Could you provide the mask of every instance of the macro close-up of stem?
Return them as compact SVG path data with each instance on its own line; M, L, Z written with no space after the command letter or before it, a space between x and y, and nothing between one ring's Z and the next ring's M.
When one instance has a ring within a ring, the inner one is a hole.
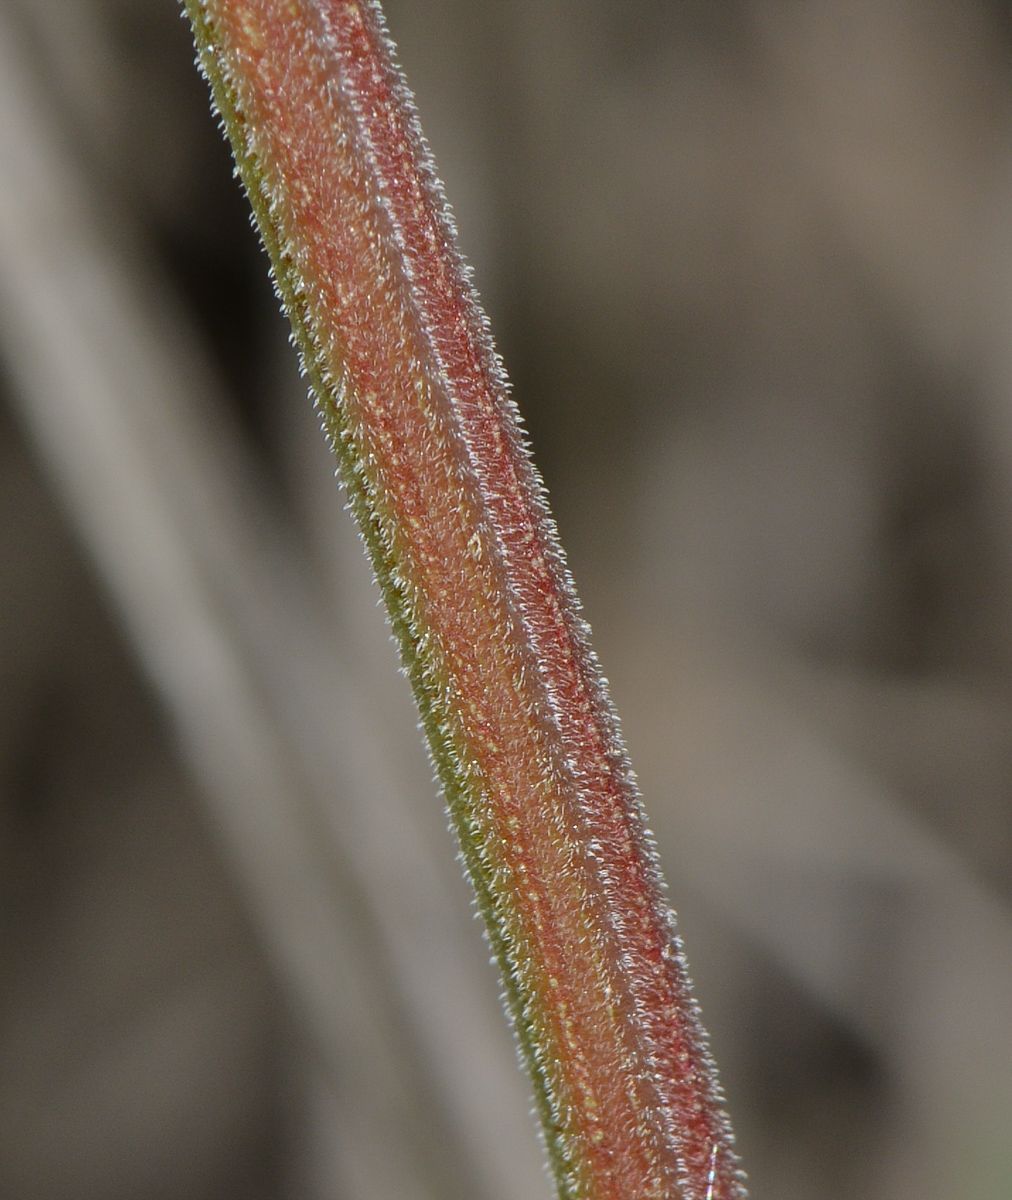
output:
M929 1200L1010 1200L1012 1181L1012 23L1005 0L747 0L0 0L0 1197L4 1200Z
M560 1196L724 1200L744 1194L716 1079L633 776L501 365L454 241L453 226L377 3L214 0L189 5L200 55L270 256L275 277L386 604L505 989L506 1002L529 1073Z

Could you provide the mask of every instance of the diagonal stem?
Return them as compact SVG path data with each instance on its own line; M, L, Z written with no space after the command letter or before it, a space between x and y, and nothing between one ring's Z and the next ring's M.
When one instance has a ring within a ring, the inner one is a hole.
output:
M716 1081L635 783L551 519L484 319L455 246L452 223L376 3L363 0L187 0L203 65L224 122L386 603L506 989L507 1003L531 1077L560 1196L724 1200L745 1195Z

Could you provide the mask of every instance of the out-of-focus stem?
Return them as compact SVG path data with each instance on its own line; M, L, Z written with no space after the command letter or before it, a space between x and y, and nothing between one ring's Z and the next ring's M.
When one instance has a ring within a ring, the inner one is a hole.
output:
M384 596L505 986L507 1001L531 1077L560 1194L569 1197L723 1200L744 1195L729 1132L637 792L552 523L486 325L454 243L452 224L376 5L365 0L186 0L203 63L224 121Z

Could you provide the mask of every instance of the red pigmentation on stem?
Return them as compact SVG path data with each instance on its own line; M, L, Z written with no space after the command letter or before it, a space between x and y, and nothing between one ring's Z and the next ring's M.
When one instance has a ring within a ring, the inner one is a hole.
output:
M725 1200L745 1196L729 1129L633 778L550 517L488 329L456 247L452 224L377 5L366 0L187 0L202 61L230 137L361 529L386 599L476 893L504 976L507 1000L534 1087L560 1195L601 1200Z

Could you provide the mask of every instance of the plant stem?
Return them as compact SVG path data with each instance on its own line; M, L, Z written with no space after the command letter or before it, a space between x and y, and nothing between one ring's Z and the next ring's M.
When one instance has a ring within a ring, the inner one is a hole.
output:
M452 223L377 4L366 0L186 0L202 62L230 139L371 560L377 574L495 955L502 969L507 1002L530 1075L560 1196L610 1200L728 1200L745 1195L716 1082L635 784L548 510L486 324L456 248Z

